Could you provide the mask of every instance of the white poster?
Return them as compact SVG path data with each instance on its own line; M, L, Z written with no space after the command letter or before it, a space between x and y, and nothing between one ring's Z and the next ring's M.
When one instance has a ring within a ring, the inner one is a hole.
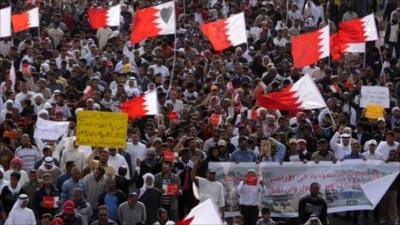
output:
M62 122L46 120L39 117L37 120L34 133L34 138L37 139L52 140L56 140L68 132L69 122Z
M360 107L365 108L369 105L379 105L385 107L383 108L388 108L390 107L390 103L389 90L387 87L375 86L362 86L361 91Z

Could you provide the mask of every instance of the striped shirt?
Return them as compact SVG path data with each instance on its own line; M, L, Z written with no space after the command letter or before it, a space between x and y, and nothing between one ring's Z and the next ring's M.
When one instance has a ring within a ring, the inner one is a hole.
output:
M21 146L17 148L15 152L15 156L17 156L23 160L22 169L28 172L32 169L33 169L36 162L40 160L42 156L40 152L35 146L31 146L30 148L25 148Z

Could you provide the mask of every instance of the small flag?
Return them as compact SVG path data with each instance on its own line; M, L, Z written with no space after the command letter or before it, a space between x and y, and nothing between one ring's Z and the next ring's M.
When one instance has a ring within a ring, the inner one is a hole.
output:
M121 111L127 113L128 113L129 120L130 119L138 118L140 117L154 115L158 114L158 104L157 93L158 92L154 91L141 96L133 98L121 104Z
M113 6L109 8L95 8L93 7L88 10L88 14L89 22L92 28L96 30L103 27L108 26L112 27L115 26L119 26L120 24L121 9L121 5L119 4L120 5Z
M247 42L247 36L245 22L245 18L244 13L240 13L232 15L228 18L205 24L201 25L201 30L207 37L216 51L221 51L230 47L239 45Z
M37 7L19 14L13 15L12 17L12 21L13 29L15 33L27 30L31 28L39 27L39 8Z

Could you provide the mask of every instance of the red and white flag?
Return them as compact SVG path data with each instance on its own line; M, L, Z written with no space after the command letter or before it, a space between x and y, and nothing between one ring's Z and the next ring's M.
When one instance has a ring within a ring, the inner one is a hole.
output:
M224 224L222 220L221 221L221 216L218 209L213 201L210 198L191 209L190 213L186 216L184 220L180 221L179 221L174 225L222 225Z
M251 109L247 111L247 119L252 120L257 120L259 116L259 113L257 109Z
M27 30L31 28L39 27L39 8L37 7L30 10L23 12L19 14L12 15L12 20L13 30L15 33Z
M226 49L230 47L239 45L243 43L247 43L247 39L244 13L241 13L232 15L228 18L205 24L201 25L201 29L211 43L213 47L216 51L220 51Z
M14 64L14 62L11 62L11 66L8 76L8 80L12 81L11 82L12 88L14 90L16 82L16 74Z
M176 33L176 22L175 5L174 1L170 1L159 5L147 8L141 9L136 12L132 23L131 36L131 42L134 44L138 43L148 38L155 37L161 35L168 35Z
M336 33L331 35L330 40L330 45L331 45L330 49L331 55L333 60L336 61L340 60L343 56L344 54L349 53L365 53L366 47L366 46L365 42L357 43L348 43L344 41L346 40L341 40L340 37L339 33Z
M321 59L329 56L330 52L330 35L329 26L326 26L316 31L311 32L296 36L292 37L292 55L295 68L301 68L306 66L317 62Z
M223 115L219 114L213 113L210 118L210 120L211 124L215 126L216 125L218 125L222 124L223 121L222 116Z
M349 21L341 22L339 24L339 36L341 41L345 43L359 43L378 40L378 34L374 14L369 15L364 17Z
M11 7L7 7L7 8L0 9L0 38L3 37L7 37L11 36Z
M84 90L83 92L85 97L87 97L91 98L93 95L93 90L92 86L88 85Z
M119 4L120 5L113 6L109 8L97 8L91 7L93 8L88 9L88 14L89 22L92 28L94 29L98 29L107 26L113 27L114 26L119 26L120 24L121 9L121 5Z
M159 113L158 106L158 102L157 93L158 92L154 91L141 96L133 98L121 104L121 111L127 113L128 113L129 120L130 119L138 118L146 116L155 115Z
M325 108L326 104L318 88L312 79L309 75L305 75L295 83L279 91L262 94L261 92L257 92L257 99L260 105L268 109L289 110L305 110L312 109Z

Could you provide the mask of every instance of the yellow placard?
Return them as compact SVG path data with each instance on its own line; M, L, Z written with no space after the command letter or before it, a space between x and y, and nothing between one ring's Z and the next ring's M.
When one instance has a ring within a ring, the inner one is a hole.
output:
M78 145L86 145L94 147L124 148L125 148L126 144L126 139L128 123L128 115L124 113L101 112L95 111L80 111L77 116L76 140Z
M380 105L368 105L366 108L365 116L370 119L377 119L381 117L384 117L384 107Z

